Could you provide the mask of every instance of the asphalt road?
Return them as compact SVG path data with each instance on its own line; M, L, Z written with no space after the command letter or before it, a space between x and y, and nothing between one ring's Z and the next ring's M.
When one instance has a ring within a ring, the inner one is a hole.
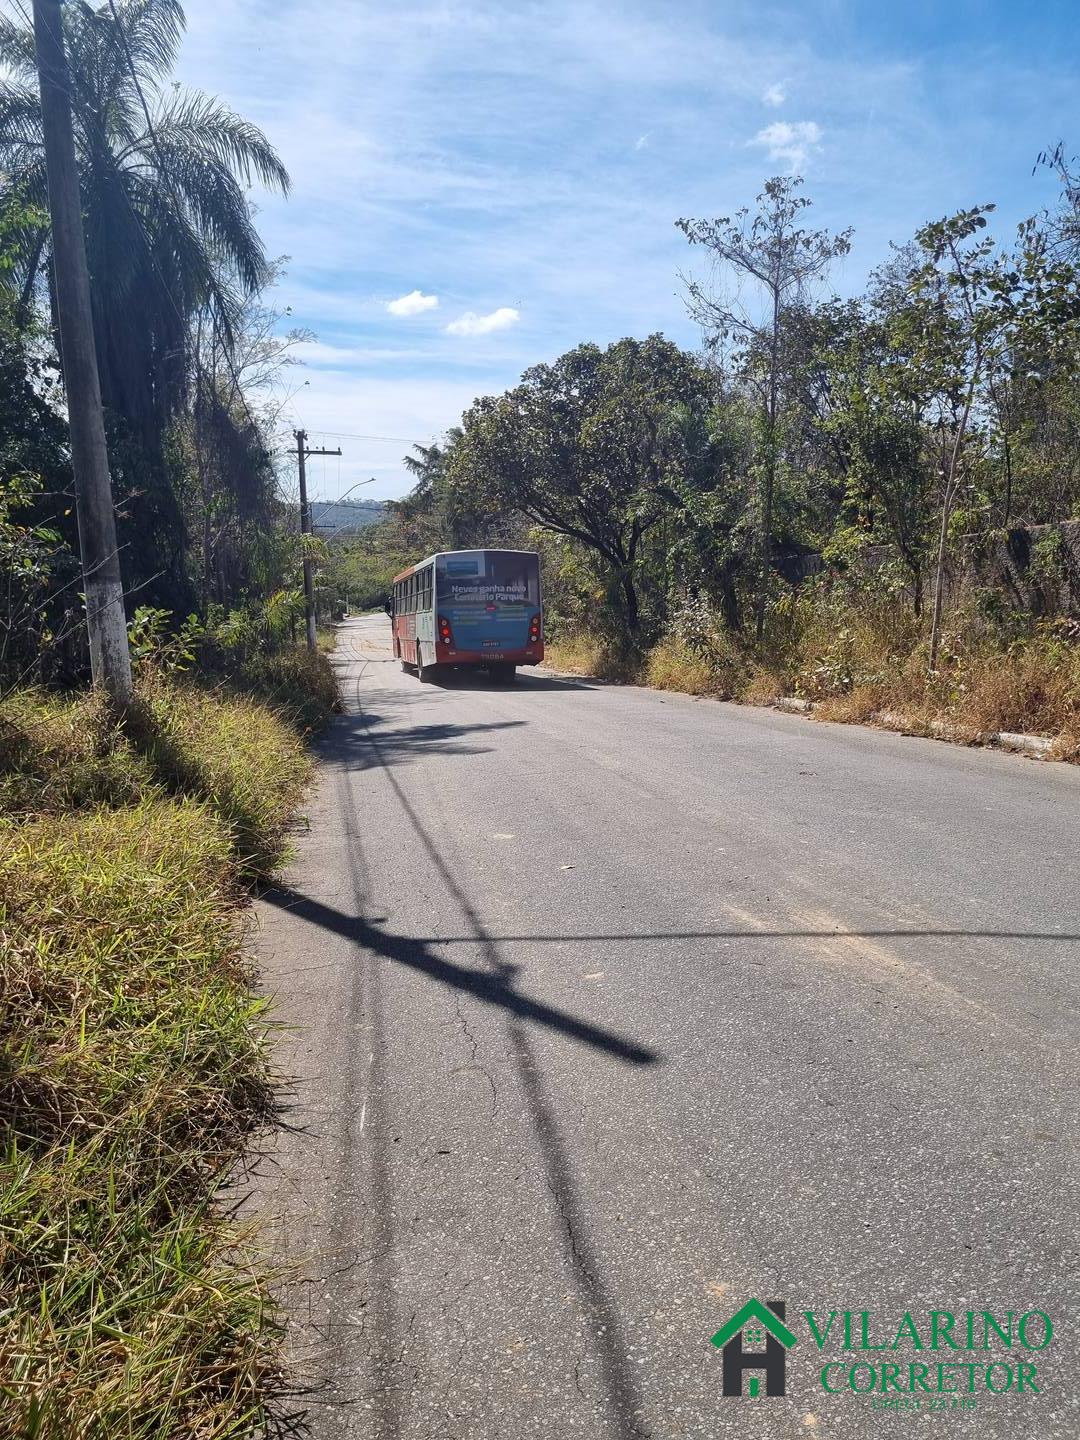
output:
M302 1269L286 1293L315 1436L443 1440L538 1440L550 1437L858 1437L907 1433L1074 1440L1080 1433L1077 1314L1077 1008L1080 950L1079 769L661 693L527 674L511 689L472 676L424 686L393 662L383 619L346 622L336 658L349 710L324 737L322 778L287 882L260 902L259 959L285 1025L277 1060L297 1080L289 1122L260 1168L257 1194L276 1253ZM928 1342L929 1310L1049 1313L1055 1337L1042 1351L844 1351L838 1321L823 1354L800 1318L783 1397L724 1397L712 1334L750 1297L786 1300L788 1318L833 1311L872 1312L867 1337L893 1336L905 1310ZM920 1412L880 1411L846 1387L848 1365L914 1360L978 1363L974 1410L961 1369L958 1393L923 1398ZM1036 1363L1040 1393L987 1394L982 1376L989 1361ZM818 1374L830 1360L841 1394L825 1394Z

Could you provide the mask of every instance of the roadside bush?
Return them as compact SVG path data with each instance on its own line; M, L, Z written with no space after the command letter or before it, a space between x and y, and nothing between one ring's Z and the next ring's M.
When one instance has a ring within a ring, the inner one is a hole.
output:
M570 633L552 641L545 640L545 662L553 668L568 673L625 683L636 683L640 678L640 659L630 651L594 634Z
M890 577L829 576L777 596L769 605L762 642L732 632L702 603L686 604L676 613L668 633L649 653L634 677L659 688L765 704L784 694L811 699L820 719L866 723L884 712L896 715L915 733L943 733L968 744L990 731L1021 731L1055 738L1055 755L1077 759L1080 730L1080 621L1037 620L1011 612L1007 629L980 599L951 615L943 631L938 671L928 673L927 621L918 619ZM610 663L599 640L568 636L549 648L552 665L591 674L610 674Z
M896 684L912 668L917 671L921 627L909 608L888 589L873 583L860 585L843 578L829 577L790 600L790 608L798 613L798 625L788 646L792 691L813 701Z
M330 715L341 709L336 676L324 649L312 653L300 645L276 652L256 654L243 662L233 674L233 682L245 691L254 694L285 716L292 724L305 731L313 731L325 724Z
M749 667L719 615L703 600L686 600L674 616L670 632L649 652L644 669L645 683L662 688L697 695L712 695L727 699L738 695L745 686Z

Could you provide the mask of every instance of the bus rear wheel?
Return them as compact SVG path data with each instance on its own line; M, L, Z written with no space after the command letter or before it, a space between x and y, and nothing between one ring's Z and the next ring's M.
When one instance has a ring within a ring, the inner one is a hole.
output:
M516 665L508 662L502 662L492 666L492 676L498 683L507 684L511 684L515 682L516 678Z

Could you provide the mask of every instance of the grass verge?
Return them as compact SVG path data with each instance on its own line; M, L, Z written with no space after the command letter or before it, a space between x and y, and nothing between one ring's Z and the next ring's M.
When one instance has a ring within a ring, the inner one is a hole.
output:
M92 696L61 701L35 693L13 696L0 705L0 933L0 1434L30 1440L247 1436L287 1428L278 1352L281 1328L268 1294L269 1277L252 1264L243 1233L221 1214L214 1197L250 1132L273 1113L264 1013L243 954L243 882L282 860L288 821L310 772L300 732L269 704L227 690L143 678L137 711L122 728L111 724Z

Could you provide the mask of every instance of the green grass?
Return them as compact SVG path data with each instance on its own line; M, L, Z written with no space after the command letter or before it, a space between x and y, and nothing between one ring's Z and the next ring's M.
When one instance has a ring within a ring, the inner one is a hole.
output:
M284 855L288 823L310 773L297 715L228 690L143 678L136 712L118 728L90 696L60 700L37 693L9 697L0 708L0 935L0 1435L32 1440L247 1436L281 1425L280 1325L268 1294L269 1277L252 1262L243 1233L222 1216L214 1198L251 1132L273 1115L265 1012L244 957L244 879L267 873Z
M247 1133L272 1113L260 1002L252 998L240 953L238 915L221 877L230 873L229 834L206 806L156 801L123 809L5 824L0 831L0 918L6 941L0 981L6 1000L0 1039L0 1124L4 1137L0 1240L5 1312L0 1324L0 1433L13 1436L227 1435L262 1402L275 1382L275 1322L262 1278L232 1261L236 1238L209 1208L215 1185Z
M310 776L310 762L300 736L265 703L238 694L152 682L141 685L140 704L127 723L122 742L134 750L169 793L205 799L229 828L237 863L245 875L258 876L272 872L285 858L287 824Z
M239 671L211 686L204 680L143 675L137 686L137 703L123 725L114 724L97 696L84 695L63 699L35 690L18 692L0 703L0 814L58 814L104 804L115 807L169 794L206 800L229 828L238 865L251 878L272 872L284 860L286 826L311 772L304 737L327 718L337 703L336 683L326 657L300 650L250 661Z
M156 781L148 762L122 740L99 697L89 694L64 698L35 689L16 692L0 702L0 814L56 814L101 804L115 806L135 803L142 797L155 791Z
M320 632L320 649L313 654L304 647L293 647L275 654L255 656L245 661L234 674L233 683L240 692L253 695L263 700L292 724L304 731L317 730L332 713L340 708L336 679L326 652L336 641L336 633L330 632L331 646L322 645L326 632Z

